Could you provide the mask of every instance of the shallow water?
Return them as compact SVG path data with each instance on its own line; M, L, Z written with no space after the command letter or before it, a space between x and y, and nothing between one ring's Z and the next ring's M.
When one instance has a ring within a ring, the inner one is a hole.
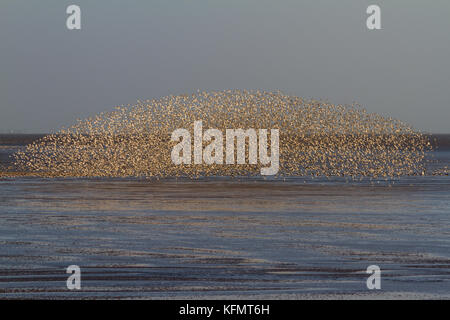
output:
M234 179L212 178L195 180L84 179L0 178L0 298L98 298L255 297L297 297L303 294L319 295L364 294L370 292L366 286L366 268L374 263L382 269L381 288L376 294L400 293L422 295L432 294L436 297L450 297L450 176L426 176L421 177L405 177L388 181L347 181L343 179L315 179L298 177L283 179ZM80 265L82 274L81 291L67 290L65 268L71 264ZM435 153L441 164L449 161L448 152Z

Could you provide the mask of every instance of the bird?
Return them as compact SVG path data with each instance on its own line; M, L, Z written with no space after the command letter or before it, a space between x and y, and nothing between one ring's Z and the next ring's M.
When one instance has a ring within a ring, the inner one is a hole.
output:
M396 177L406 175L422 175L426 173L426 153L432 150L428 135L422 133L401 121L369 112L356 103L348 105L333 104L327 100L310 99L285 94L280 91L248 90L229 89L220 91L202 91L139 101L134 104L118 106L111 111L100 113L92 117L78 121L73 125L32 143L14 155L15 166L26 172L49 177L142 177L146 178L183 177L194 179L204 176L254 176L260 174L261 164L227 164L172 164L170 152L175 143L170 138L173 131L179 128L191 128L194 121L203 120L203 129L216 128L223 131L228 128L257 129L268 128L279 129L279 176L346 177L358 180L362 177L377 178ZM443 169L442 174L448 173L448 169Z

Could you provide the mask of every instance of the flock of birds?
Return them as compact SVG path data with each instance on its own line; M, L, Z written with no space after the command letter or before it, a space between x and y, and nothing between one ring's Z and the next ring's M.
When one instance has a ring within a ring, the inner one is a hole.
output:
M279 143L280 165L279 176L314 176L387 177L425 174L425 153L431 149L429 138L402 122L365 111L357 105L334 105L326 101L305 99L276 92L229 90L216 92L197 92L193 94L170 96L152 100L140 101L135 105L117 107L114 111L97 115L41 139L29 145L22 151L15 154L15 164L24 171L37 173L42 176L67 177L157 177L241 176L259 175L261 165L243 164L239 165L173 164L171 160L171 149L177 143L170 140L171 134L178 127L193 130L192 125L196 120L203 120L203 130L210 128L225 129L250 128L279 129L280 139Z

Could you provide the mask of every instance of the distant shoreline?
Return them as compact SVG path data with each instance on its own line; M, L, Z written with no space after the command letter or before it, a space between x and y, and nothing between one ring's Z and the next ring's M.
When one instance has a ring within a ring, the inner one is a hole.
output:
M51 133L42 134L20 133L16 134L15 132L11 134L0 134L0 146L24 146L29 144L50 134ZM437 134L423 134L430 138L432 143L433 147L438 147L444 149L450 149L450 133L441 133Z

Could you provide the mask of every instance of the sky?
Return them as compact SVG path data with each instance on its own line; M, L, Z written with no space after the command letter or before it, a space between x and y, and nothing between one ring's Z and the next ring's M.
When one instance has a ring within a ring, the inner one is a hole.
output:
M173 94L191 93L197 90L260 89L271 91L280 90L284 93L309 98L324 99L337 104L359 103L369 111L402 120L425 132L450 133L450 0L421 1L413 0L384 1L380 0L276 0L185 0L127 0L70 0L1 0L0 5L0 133L46 133L55 131L76 121L122 105ZM66 26L66 7L74 3L81 7L81 30L68 30ZM366 26L366 9L372 3L381 7L381 30L368 30Z

